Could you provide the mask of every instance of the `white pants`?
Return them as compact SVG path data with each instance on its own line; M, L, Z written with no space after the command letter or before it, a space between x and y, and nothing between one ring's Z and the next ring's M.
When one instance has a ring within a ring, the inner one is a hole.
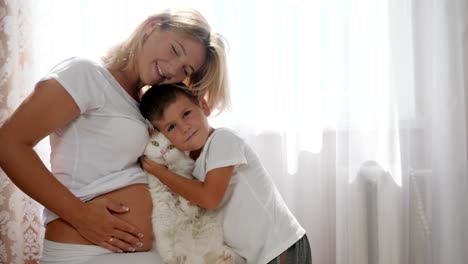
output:
M130 263L147 264L163 264L162 258L155 251L146 252L124 253L113 253L113 252L98 246L90 245L84 245L60 243L47 240L44 240L43 252L39 263L42 264L64 263L71 264L99 264L106 263L125 264Z

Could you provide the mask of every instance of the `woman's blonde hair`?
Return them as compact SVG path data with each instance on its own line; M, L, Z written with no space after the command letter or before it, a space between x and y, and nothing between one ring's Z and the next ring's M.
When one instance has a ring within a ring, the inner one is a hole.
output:
M147 37L146 30L157 18L160 22L161 30L173 30L194 38L200 40L206 49L206 57L205 62L200 69L185 80L184 83L191 89L207 99L210 109L219 111L220 112L229 107L230 102L229 93L229 81L226 63L226 50L224 38L219 33L212 32L207 20L197 10L189 8L177 9L168 9L149 17L139 25L130 37L113 48L103 57L104 65L108 68L114 70L122 70L129 67L135 67L136 62L135 58L141 51L142 46Z

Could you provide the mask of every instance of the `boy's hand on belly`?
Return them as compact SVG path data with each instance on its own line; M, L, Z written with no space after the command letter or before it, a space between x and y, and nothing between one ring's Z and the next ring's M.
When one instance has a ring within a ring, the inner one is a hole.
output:
M98 198L91 201L87 202L81 218L75 223L73 225L76 229L84 238L97 245L101 246L114 252L132 252L144 245L140 240L143 236L142 232L132 225L119 218L112 215L112 213L122 214L128 212L129 209L121 204L108 198Z

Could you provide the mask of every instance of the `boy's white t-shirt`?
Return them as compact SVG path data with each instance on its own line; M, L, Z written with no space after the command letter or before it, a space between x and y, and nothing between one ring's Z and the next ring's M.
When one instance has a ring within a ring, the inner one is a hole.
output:
M207 173L212 169L234 165L235 168L227 190L219 209L223 216L223 224L225 243L245 259L247 263L256 264L267 263L287 249L300 239L305 234L304 230L289 210L269 175L260 162L257 156L244 140L228 129L222 128L215 130L207 140L199 157L196 161L193 176L203 182Z
M66 126L53 132L50 136L51 154L51 172L82 201L87 201L99 195L136 183L147 183L147 175L136 162L143 152L148 140L148 123L142 116L138 108L139 104L123 89L111 74L100 62L81 58L69 58L56 66L41 80L52 79L57 80L73 98L80 110L80 115ZM44 209L43 219L45 224L59 217L47 209Z

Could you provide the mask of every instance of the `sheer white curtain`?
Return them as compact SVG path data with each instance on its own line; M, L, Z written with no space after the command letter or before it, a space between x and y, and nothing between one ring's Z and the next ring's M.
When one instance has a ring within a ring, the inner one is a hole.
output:
M248 140L260 156L290 208L306 229L312 246L314 263L367 264L411 264L468 263L468 228L467 118L468 34L468 3L463 0L348 0L182 1L115 0L111 1L62 1L42 0L30 2L34 24L34 48L36 80L56 63L68 56L100 54L109 46L128 34L133 27L154 10L173 5L188 5L198 8L207 18L216 30L222 33L230 44L229 59L233 104L232 111L212 119L215 125L232 127Z

